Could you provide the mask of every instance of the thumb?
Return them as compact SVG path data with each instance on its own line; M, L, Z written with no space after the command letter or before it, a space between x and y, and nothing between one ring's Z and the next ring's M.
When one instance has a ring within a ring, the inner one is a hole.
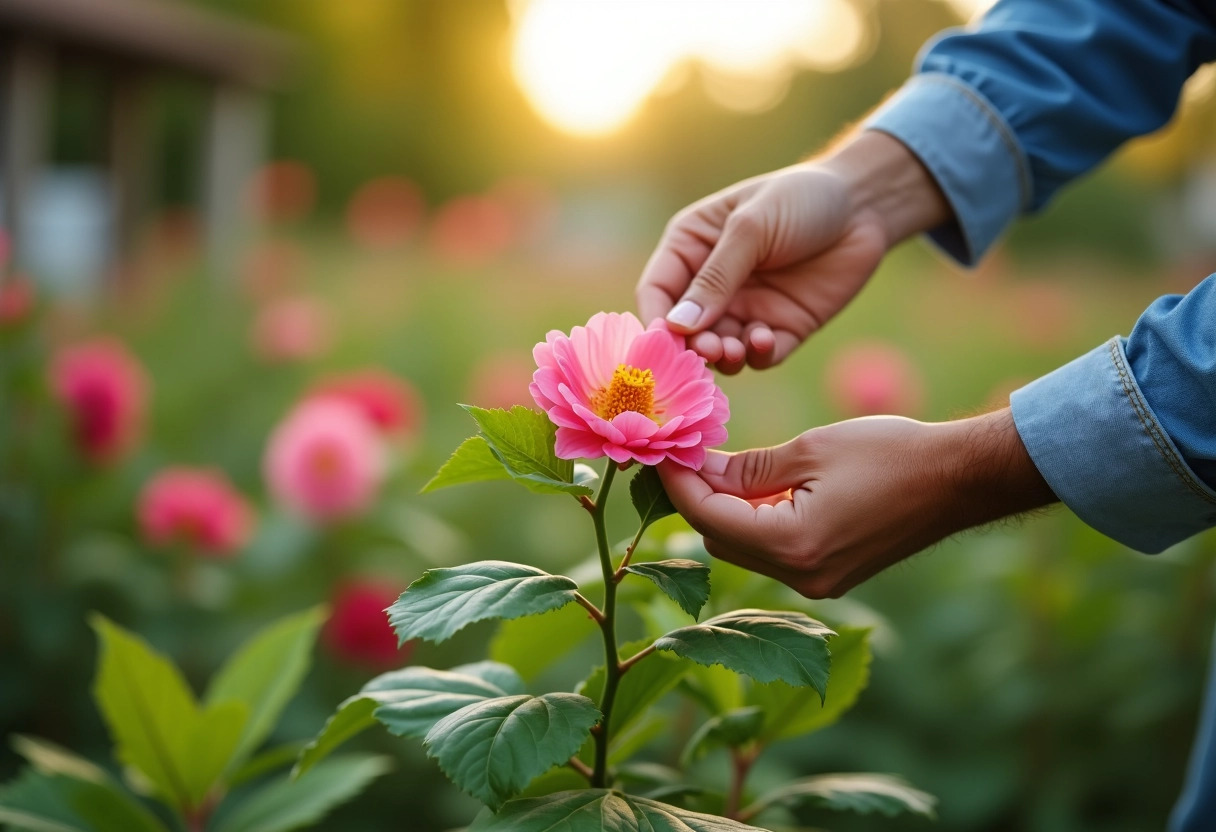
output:
M778 446L754 449L732 454L710 450L700 475L715 492L751 500L776 495L801 486L809 477L808 461L802 451L802 439L798 438Z
M736 292L756 268L762 256L761 248L763 233L761 222L752 211L736 210L726 219L722 234L680 300L665 317L676 331L689 333L705 329L717 321L722 315Z

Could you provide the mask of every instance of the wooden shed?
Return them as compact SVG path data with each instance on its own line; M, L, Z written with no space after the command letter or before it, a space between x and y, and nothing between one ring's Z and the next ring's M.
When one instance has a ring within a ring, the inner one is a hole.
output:
M265 155L268 118L265 95L283 83L298 53L296 44L280 33L232 19L179 0L0 0L0 221L9 233L15 267L24 266L23 244L30 196L46 166L57 66L65 60L84 56L107 74L105 163L110 199L111 252L121 258L133 243L136 228L147 209L151 132L148 108L150 82L167 74L184 74L200 81L206 88L207 108L200 164L202 184L199 207L207 255L213 268L226 269L238 245L244 221L240 208L244 183Z

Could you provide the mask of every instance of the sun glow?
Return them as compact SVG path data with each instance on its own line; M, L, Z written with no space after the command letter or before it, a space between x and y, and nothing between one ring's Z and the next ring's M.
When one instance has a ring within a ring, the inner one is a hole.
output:
M567 132L586 135L606 134L626 124L653 94L671 89L691 63L700 66L707 94L721 105L740 111L760 111L779 103L798 68L838 71L861 58L870 42L870 23L851 0L701 0L649 0L635 3L618 0L517 0L513 4L512 66L516 78L534 108L550 123Z

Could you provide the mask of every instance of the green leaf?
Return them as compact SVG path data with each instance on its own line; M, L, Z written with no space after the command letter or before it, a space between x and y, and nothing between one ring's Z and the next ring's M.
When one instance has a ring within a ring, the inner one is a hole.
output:
M111 778L105 770L88 760L63 747L43 739L19 734L13 736L10 743L13 749L41 774L50 777L61 775L88 782L101 783L111 782Z
M657 650L672 652L701 664L718 664L762 682L781 680L793 685L813 687L823 699L829 676L830 656L825 640L835 633L819 622L801 613L752 609L734 611L713 617L700 624L674 630L655 641Z
M661 654L644 657L621 677L614 703L611 723L609 730L614 744L623 736L623 732L655 702L674 687L690 668L689 663ZM576 688L576 692L598 702L602 696L605 679L605 668L601 665L596 668L587 679ZM647 639L622 645L619 652L623 656L630 656L651 644Z
M483 561L456 567L429 570L412 583L387 612L401 644L416 637L440 643L470 623L491 618L515 618L544 612L561 607L576 599L577 584L565 576L555 576L534 567L502 561Z
M655 583L662 591L674 600L683 610L696 619L710 595L710 567L693 560L681 559L673 559L655 562L635 563L626 567L625 571L647 578Z
M422 667L412 667L383 674L369 681L360 692L344 701L316 738L303 749L292 776L299 777L339 745L379 721L396 735L422 737L440 719L470 704L523 692L523 683L512 668L495 662L478 662L443 671Z
M592 489L597 487L600 479L600 475L598 471L585 463L575 463L573 467L573 481L577 484Z
M860 693L868 683L871 658L868 629L841 629L831 642L831 674L823 701L807 695L804 690L779 682L751 686L745 697L748 704L757 706L766 714L761 736L766 743L807 734L832 724L855 703Z
M641 523L640 530L644 530L657 520L676 513L676 509L666 493L656 469L652 466L643 466L631 480L629 489L632 502L638 514Z
M390 759L380 755L348 754L322 761L306 775L296 780L278 779L254 793L221 817L208 829L212 832L286 832L315 824L334 808L362 792L370 782L391 769Z
M762 829L718 816L695 812L641 797L603 789L588 789L555 793L542 797L509 801L496 815L487 810L480 813L466 832L767 832Z
M494 454L483 436L474 436L467 439L456 449L431 480L423 486L420 493L426 493L452 486L474 482L512 479L512 475Z
M759 707L744 707L714 716L701 725L689 740L681 756L681 765L687 767L712 750L722 747L737 748L755 739L758 735L764 720L764 713Z
M554 453L556 427L545 414L517 405L508 410L495 409L489 410L469 405L461 405L477 423L485 440L493 454L507 470L511 477L538 493L563 493L589 496L594 492L588 487L574 481L574 465L572 461L560 459Z
M326 607L320 606L283 618L258 633L238 650L212 680L205 701L211 706L230 701L242 702L249 708L249 715L232 758L227 765L229 773L239 767L269 736L287 704L295 694L308 670L318 631L328 614Z
M224 702L200 709L177 668L142 641L98 614L91 619L101 643L99 665L94 684L94 695L114 741L119 760L143 773L160 796L181 809L199 806L218 779L238 745L248 714L248 706L239 702Z
M472 704L453 713L436 723L425 736L424 747L459 788L495 808L523 789L533 778L576 753L601 715L592 700L576 694L556 692L533 696L527 694L502 697Z
M911 786L901 778L891 775L864 773L816 775L795 781L770 792L745 809L742 814L750 818L773 806L814 806L836 810L847 810L866 814L876 812L890 817L905 813L910 813L933 819L935 815L936 798Z
M599 631L598 626L581 606L569 605L550 612L502 622L490 643L489 658L514 667L524 679L531 680L559 659Z
M292 765L299 758L307 744L305 741L296 741L272 747L256 755L238 768L227 778L227 785L230 789Z
M0 791L0 824L32 832L166 832L166 827L145 807L102 772L103 780L84 779L57 773L46 773L30 768ZM63 762L57 750L50 758L52 766ZM34 752L45 764L48 757L41 750ZM76 766L82 761L78 758L69 765Z

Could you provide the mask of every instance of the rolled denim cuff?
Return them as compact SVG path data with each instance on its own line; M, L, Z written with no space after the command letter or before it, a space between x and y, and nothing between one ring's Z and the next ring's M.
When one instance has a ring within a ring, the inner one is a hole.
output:
M1017 430L1031 458L1058 498L1088 525L1131 548L1153 554L1216 524L1216 493L1194 473L1159 422L1130 369L1125 355L1123 338L1115 337L1104 345L1012 393L1010 401Z
M979 92L951 74L929 72L914 76L866 120L861 127L887 133L902 142L920 159L939 185L953 211L956 220L928 232L928 237L950 257L965 265L975 265L1008 225L1030 204L1032 189L1028 162L1012 130L1001 115Z

